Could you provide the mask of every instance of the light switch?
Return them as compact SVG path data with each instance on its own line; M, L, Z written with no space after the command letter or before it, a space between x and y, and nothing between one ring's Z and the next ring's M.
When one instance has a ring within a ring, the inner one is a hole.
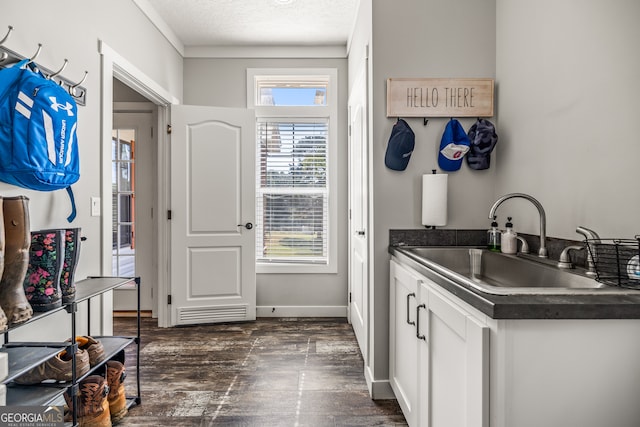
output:
M100 197L91 197L91 216L100 216L101 212L101 201Z

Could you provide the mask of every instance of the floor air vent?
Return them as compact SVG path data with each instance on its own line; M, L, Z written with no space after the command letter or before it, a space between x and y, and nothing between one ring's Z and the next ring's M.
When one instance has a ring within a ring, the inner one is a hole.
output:
M246 320L247 308L246 306L224 306L220 307L202 307L182 308L178 309L178 324L189 324L212 323L231 321L237 321Z

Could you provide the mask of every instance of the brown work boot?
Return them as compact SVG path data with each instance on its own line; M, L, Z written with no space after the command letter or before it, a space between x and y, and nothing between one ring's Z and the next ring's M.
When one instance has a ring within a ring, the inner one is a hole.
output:
M105 358L105 353L104 348L101 342L89 336L77 336L76 341L80 349L87 351L89 356L90 366L92 367L103 361Z
M123 364L115 360L111 360L106 363L107 367L107 381L109 388L108 401L112 424L118 423L128 412L125 390L123 382L126 377L126 371Z
M23 195L14 197L4 197L2 205L4 232L5 239L4 244L4 266L0 283L0 305L6 316L10 326L22 323L30 319L33 315L33 311L25 295L23 284L29 261L30 231L30 224L28 206L29 199Z
M31 385L40 383L46 380L52 380L66 382L72 381L72 359L65 349L52 358L37 366L14 380L17 384L26 385ZM79 349L76 353L76 378L80 377L88 372L90 368L89 359L89 354L84 350Z
M79 426L88 427L112 427L107 396L109 392L109 388L104 377L97 375L91 375L80 382L78 394L76 400L78 405L77 418ZM73 403L71 396L65 391L64 396L69 412L65 418L65 421L72 421Z
M0 332L2 332L6 330L8 325L8 320L4 312L0 307Z

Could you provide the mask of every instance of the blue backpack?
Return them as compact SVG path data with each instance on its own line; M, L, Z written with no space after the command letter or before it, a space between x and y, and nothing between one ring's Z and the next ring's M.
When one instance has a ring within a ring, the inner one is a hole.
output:
M38 69L29 65L29 59L25 59L8 68L0 70L0 181L29 189L42 191L67 190L72 204L72 212L67 219L71 223L77 214L71 185L79 180L79 165L78 144L76 135L77 119L77 105L72 96L61 86L54 81L46 78Z

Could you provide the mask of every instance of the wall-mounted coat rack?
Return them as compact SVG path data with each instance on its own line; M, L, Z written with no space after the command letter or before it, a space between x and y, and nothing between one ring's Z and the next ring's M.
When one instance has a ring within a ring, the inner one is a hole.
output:
M494 80L489 78L387 78L387 117L423 117L425 126L429 118L440 117L450 118L455 117L492 117L494 113Z
M68 64L68 60L64 59L63 65L56 71L52 71L37 64L37 68L48 78L53 80L67 89L78 105L86 106L86 88L80 85L87 79L87 70L81 80L77 82L70 80L60 75ZM13 27L9 25L7 34L0 41L0 68L5 68L22 60L27 58L5 47L4 44L13 31ZM42 48L42 44L39 43L36 51L28 60L34 63Z

